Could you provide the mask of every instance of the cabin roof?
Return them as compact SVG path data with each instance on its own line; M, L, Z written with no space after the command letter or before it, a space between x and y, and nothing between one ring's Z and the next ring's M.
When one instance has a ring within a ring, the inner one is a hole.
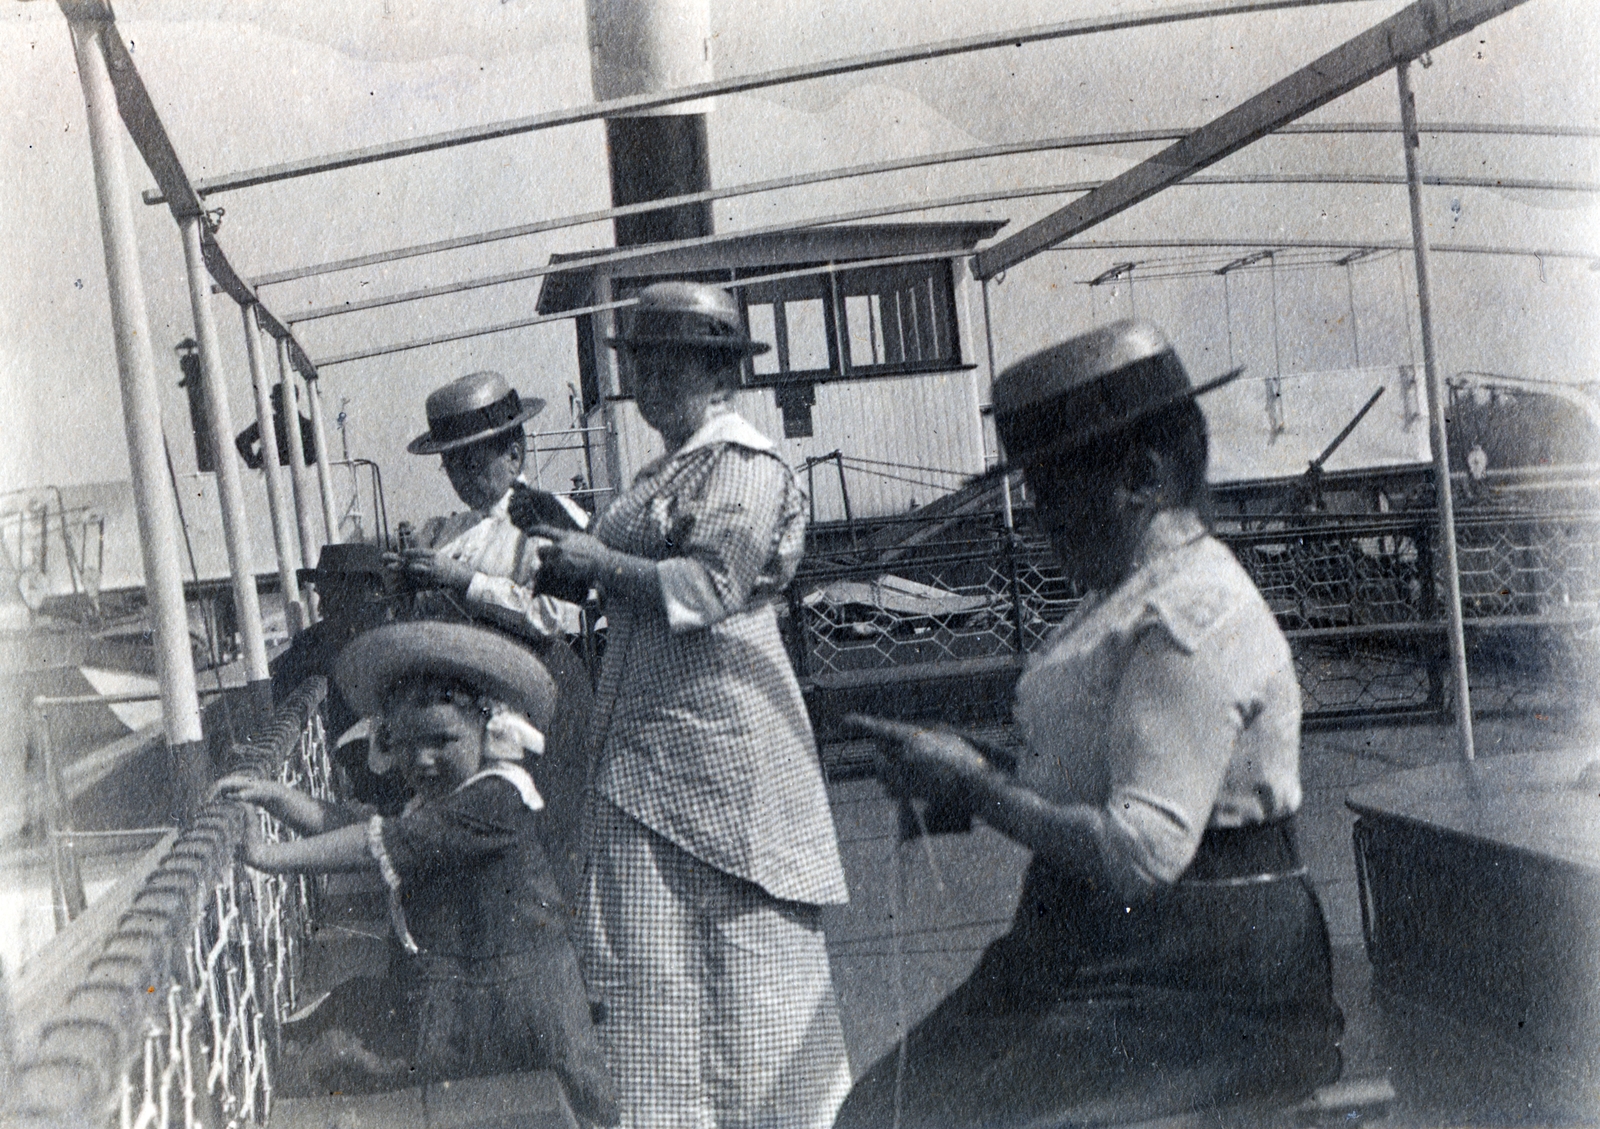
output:
M626 260L551 274L545 277L537 303L538 314L557 314L592 304L593 282L597 273L619 278L670 276L755 268L777 268L808 263L846 262L892 256L970 250L999 231L1008 221L1004 220L918 222L811 227L727 239L716 243L668 249ZM596 252L551 255L551 264L584 258Z

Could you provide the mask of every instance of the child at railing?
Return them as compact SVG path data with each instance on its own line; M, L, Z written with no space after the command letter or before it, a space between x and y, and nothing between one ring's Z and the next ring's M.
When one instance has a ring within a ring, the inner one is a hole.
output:
M527 650L499 634L469 625L423 621L383 626L348 644L335 671L340 690L361 715L378 718L379 741L417 793L402 815L388 818L320 801L279 783L234 774L217 783L217 795L258 805L300 832L302 838L267 843L254 820L243 846L244 862L258 869L279 872L375 871L387 885L394 936L390 977L342 987L334 1010L303 1067L308 1077L326 1083L335 1073L338 1089L374 1091L461 1077L550 1068L562 1079L575 1112L601 1125L617 1122L616 1093L592 1029L589 1005L566 929L569 915L536 832L543 801L520 760L541 753L556 690L546 670Z

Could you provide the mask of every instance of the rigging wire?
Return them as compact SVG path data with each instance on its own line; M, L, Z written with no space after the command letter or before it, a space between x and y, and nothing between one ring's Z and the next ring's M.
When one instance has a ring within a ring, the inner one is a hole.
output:
M1356 368L1361 369L1361 352L1358 325L1353 293L1353 262L1348 256L1343 264L1346 279L1348 306L1353 347Z
M1232 331L1231 304L1229 275L1226 271L1221 274L1224 290L1225 318L1226 318L1227 334L1228 365L1230 370L1235 367L1234 354L1234 345Z
M1275 366L1275 375L1267 383L1268 412L1271 440L1275 440L1285 429L1282 417L1282 369L1279 316L1277 256L1275 250L1266 256L1271 264L1270 274L1273 322L1273 339Z

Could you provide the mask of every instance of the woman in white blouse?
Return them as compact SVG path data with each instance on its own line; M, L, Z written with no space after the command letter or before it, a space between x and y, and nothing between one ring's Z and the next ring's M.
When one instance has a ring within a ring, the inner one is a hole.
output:
M1205 526L1207 429L1193 398L1237 374L1195 389L1162 334L1148 323L1122 321L1042 352L1002 373L993 392L997 427L1015 469L1023 470L1042 526L1067 575L1091 593L1030 660L1017 688L1015 713L1028 745L1015 776L1000 771L957 735L863 717L861 727L885 739L883 777L893 792L922 800L964 797L978 816L1035 852L1011 931L988 949L970 979L855 1084L837 1126L994 1126L1128 1121L1250 1101L1287 1102L1338 1076L1341 1017L1332 997L1327 928L1294 846L1291 817L1301 803L1298 756L1301 701L1288 644L1248 574Z

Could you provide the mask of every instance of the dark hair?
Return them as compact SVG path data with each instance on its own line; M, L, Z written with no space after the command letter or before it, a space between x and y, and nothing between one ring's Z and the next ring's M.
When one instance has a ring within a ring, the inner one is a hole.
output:
M1120 465L1135 451L1149 450L1160 453L1167 461L1172 473L1173 503L1194 509L1204 517L1211 510L1207 473L1209 453L1208 432L1205 417L1192 398L1138 421L1115 434L1075 447L1028 471L1029 482L1042 493L1048 493L1052 484L1092 470Z
M681 358L698 355L705 358L706 371L717 391L737 391L744 386L744 356L729 350L684 343L657 343L646 346L633 346L626 350L629 357L624 383L630 395L633 391L633 355L643 348L658 350L679 364Z
M488 700L475 689L461 680L430 672L418 671L401 676L386 691L383 698L384 713L401 706L424 708L442 704L451 704L469 712L481 712L486 719L491 711Z

